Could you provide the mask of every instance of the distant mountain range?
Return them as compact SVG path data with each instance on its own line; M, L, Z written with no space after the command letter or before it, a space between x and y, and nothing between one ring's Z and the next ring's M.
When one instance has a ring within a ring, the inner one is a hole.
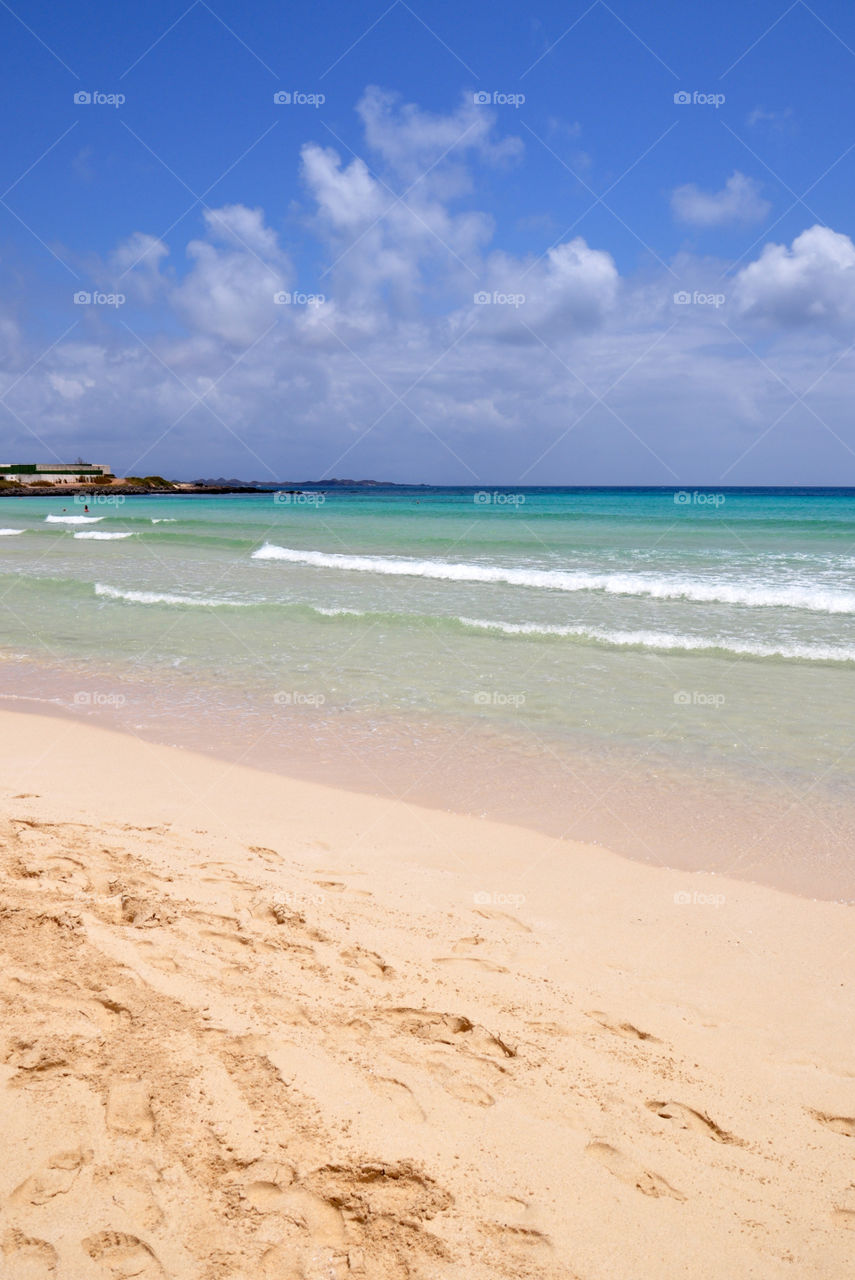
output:
M322 489L337 487L390 487L423 488L430 487L423 484L400 484L393 482L365 479L359 480L334 478L321 481L283 482L260 481L256 480L248 481L235 478L220 478L197 479L193 483L201 487L226 487L236 489L259 489L267 491L281 490Z

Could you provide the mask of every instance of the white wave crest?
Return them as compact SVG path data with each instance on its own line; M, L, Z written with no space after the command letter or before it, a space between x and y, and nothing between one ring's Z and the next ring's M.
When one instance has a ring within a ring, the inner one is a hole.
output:
M98 583L94 587L96 596L139 604L160 604L196 607L247 607L252 603L247 601L236 601L224 598L193 597L169 593L129 590L125 590Z
M50 514L45 517L45 521L51 523L74 524L87 524L100 522L104 517L100 516L95 517L86 515L74 515L76 516Z
M78 532L73 535L75 540L121 540L135 536L134 532L114 532L93 531L89 532Z
M627 631L581 626L567 626L531 623L514 623L459 617L457 621L469 628L512 635L579 637L618 647L639 647L661 651L681 650L685 652L715 650L748 656L826 661L855 662L855 647L815 644L767 644L749 641L742 642L725 637L700 637L687 634L645 631Z
M737 583L718 580L647 574L614 573L608 574L488 565L470 563L305 551L266 543L251 554L254 559L281 561L343 571L465 582L493 583L570 592L601 591L608 594L762 607L787 607L829 613L855 613L855 593L801 583L778 586L764 583Z
M0 528L0 536L13 536L21 534L26 531L24 529Z

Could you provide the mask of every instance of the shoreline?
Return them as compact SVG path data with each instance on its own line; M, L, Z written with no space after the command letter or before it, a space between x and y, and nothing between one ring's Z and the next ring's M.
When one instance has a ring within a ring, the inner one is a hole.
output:
M604 755L581 745L561 755L558 745L512 738L504 727L437 724L395 725L378 718L336 716L320 731L308 712L260 730L258 722L217 716L210 721L189 721L172 711L162 714L132 694L125 707L74 705L72 691L81 683L64 673L53 698L8 691L0 695L0 707L14 715L55 717L74 725L99 727L120 735L230 764L243 763L254 771L299 783L330 785L355 796L391 799L400 796L434 812L499 821L539 837L565 838L605 848L642 865L732 878L813 900L849 904L855 903L855 874L849 855L855 814L848 796L812 794L806 807L788 785L663 759L631 750ZM40 670L37 684L43 689L50 684Z
M495 823L280 777L67 720L2 711L3 959L7 1089L0 1105L16 1153L0 1174L7 1220L7 1266L37 1247L65 1273L96 1280L106 1259L144 1276L196 1277L216 1261L241 1280L323 1274L397 1280L405 1275L561 1280L574 1276L764 1280L845 1274L855 1222L850 1116L855 978L850 909L720 877L644 866L607 851Z

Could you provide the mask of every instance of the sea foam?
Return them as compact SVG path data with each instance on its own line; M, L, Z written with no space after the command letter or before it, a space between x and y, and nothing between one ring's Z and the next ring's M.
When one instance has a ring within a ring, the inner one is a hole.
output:
M689 652L714 650L746 656L824 661L855 662L855 647L814 644L765 644L761 642L735 640L724 636L700 637L685 633L656 632L647 630L627 631L593 627L556 625L533 623L513 623L461 617L456 620L466 628L502 633L511 636L551 636L586 639L616 647L634 647L660 651L680 651Z
M129 590L125 590L98 583L94 587L95 595L106 598L140 604L160 604L196 607L248 607L254 602L244 601L236 601L224 598L193 597L169 593Z
M96 523L102 520L104 516L73 515L75 516L48 514L45 518L46 522L51 523L74 524L85 524Z
M824 586L795 583L776 585L769 583L741 583L710 579L663 575L620 573L606 574L443 561L306 551L266 543L251 554L255 560L275 560L327 569L460 582L491 583L568 592L596 591L608 594L758 607L784 607L834 614L855 614L855 593Z
M136 535L132 532L117 532L90 531L86 532L78 532L73 535L74 539L101 540L119 540L129 538Z

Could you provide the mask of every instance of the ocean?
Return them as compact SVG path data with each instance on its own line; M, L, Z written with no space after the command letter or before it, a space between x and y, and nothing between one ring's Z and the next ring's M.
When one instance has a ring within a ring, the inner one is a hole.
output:
M650 861L738 874L821 896L855 898L852 733L855 654L855 490L496 489L357 487L287 493L89 499L89 514L72 498L0 498L0 679L4 705L92 718L142 736L221 754L266 768L502 819L600 843Z

